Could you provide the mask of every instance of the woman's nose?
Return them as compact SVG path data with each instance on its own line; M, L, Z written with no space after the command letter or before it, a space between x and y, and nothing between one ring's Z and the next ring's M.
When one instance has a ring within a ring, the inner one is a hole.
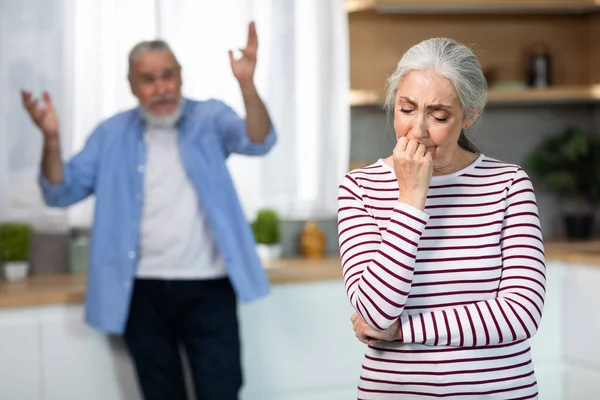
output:
M426 117L418 117L414 122L413 128L411 133L414 138L417 139L424 138L428 136L428 128L427 124Z

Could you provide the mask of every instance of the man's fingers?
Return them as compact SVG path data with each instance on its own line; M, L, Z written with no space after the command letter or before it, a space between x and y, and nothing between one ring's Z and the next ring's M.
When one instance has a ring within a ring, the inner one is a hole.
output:
M35 122L39 123L44 116L46 109L37 106L38 100L35 100L34 104L32 108L31 115Z
M258 43L255 24L253 20L249 25L248 33L248 37L247 44L248 42L248 47L257 47Z
M29 94L31 93L24 90L21 90L21 95L23 106L26 107L28 102L28 100L31 94Z
M44 91L43 94L43 98L46 108L46 110L53 110L53 105L50 94L46 91Z
M31 117L35 119L37 114L38 116L44 111L42 110L38 107L38 102L40 101L36 98L32 98L31 93L25 95L24 101L24 105Z
M31 94L32 93L23 91L22 94L22 99L23 105L27 110L29 113L31 110L31 105L32 103L31 98Z
M29 103L29 108L32 113L35 113L39 108L37 107L38 103L38 99L37 98L32 100Z

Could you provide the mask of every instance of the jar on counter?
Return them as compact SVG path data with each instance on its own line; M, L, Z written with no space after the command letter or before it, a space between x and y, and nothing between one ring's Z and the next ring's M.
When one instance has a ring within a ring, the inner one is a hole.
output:
M529 56L528 79L528 85L533 88L548 88L552 83L552 62L550 54L546 46L542 44L537 44L533 46Z

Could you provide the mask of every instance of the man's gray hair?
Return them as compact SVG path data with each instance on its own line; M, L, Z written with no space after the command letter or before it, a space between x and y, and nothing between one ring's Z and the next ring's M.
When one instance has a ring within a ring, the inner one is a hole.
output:
M464 111L464 118L469 119L476 118L478 114L482 112L486 104L487 92L487 82L482 70L481 66L473 52L466 46L450 38L433 38L422 41L410 48L403 56L399 62L395 71L389 78L387 82L387 94L385 104L385 109L393 113L398 87L404 77L411 71L424 71L431 70L448 79L455 88L459 101ZM459 146L475 152L477 148L469 141L463 131L459 140Z
M129 73L131 73L133 63L138 56L144 53L151 52L168 52L172 54L178 67L179 65L177 59L174 54L167 42L163 40L157 39L156 40L144 41L140 42L134 46L131 50L129 54L128 60L129 66Z

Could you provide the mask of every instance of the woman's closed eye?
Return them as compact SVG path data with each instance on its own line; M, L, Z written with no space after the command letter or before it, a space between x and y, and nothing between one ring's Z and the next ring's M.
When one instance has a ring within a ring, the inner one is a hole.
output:
M409 114L415 111L413 110L415 109L409 109L400 107L400 111L405 114Z
M442 123L448 121L448 120L450 116L448 112L444 110L433 110L430 115L434 118L435 121Z

